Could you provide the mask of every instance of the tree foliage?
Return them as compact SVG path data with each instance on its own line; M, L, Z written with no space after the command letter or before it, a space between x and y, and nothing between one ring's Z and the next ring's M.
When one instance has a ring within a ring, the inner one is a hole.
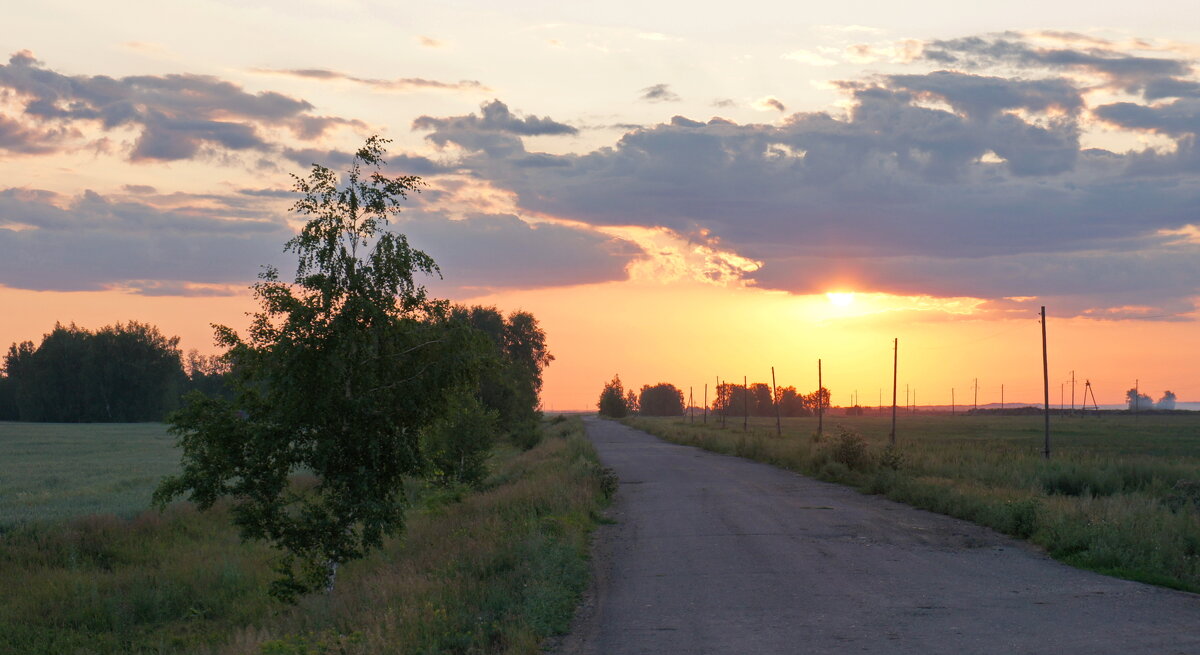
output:
M265 540L282 551L271 593L285 600L332 583L337 564L360 557L402 528L405 504L402 477L423 471L420 434L444 414L448 397L476 385L476 373L488 347L477 332L450 320L447 303L431 300L413 276L439 271L430 256L411 247L404 236L384 229L404 198L422 184L416 176L384 176L384 140L373 136L357 153L344 177L316 164L306 178L294 177L299 199L291 210L308 220L298 235L284 246L299 259L294 285L280 281L277 270L266 267L254 289L259 306L245 339L228 327L216 326L218 342L226 348L232 400L194 394L170 422L183 450L182 474L164 480L155 495L160 505L184 494L204 510L229 497L233 519L243 538ZM298 474L310 475L312 484L296 484L292 478Z
M654 386L644 385L640 391L638 399L638 411L641 415L650 416L681 416L684 411L684 400L682 392L671 383L660 383Z
M464 390L451 396L445 413L422 431L422 448L427 466L427 476L440 486L464 485L478 486L487 476L487 461L495 434L498 416L496 411L488 408L469 390Z
M36 347L32 341L12 344L4 359L4 391L0 400L0 414L16 420L62 422L130 422L162 420L165 414L176 407L179 395L186 382L181 363L178 337L166 337L153 325L131 321L101 328L93 332L76 326L56 324Z
M525 448L536 444L538 433L539 409L543 370L555 358L548 351L545 334L532 314L521 311L510 313L506 319L497 308L480 306L455 306L451 312L452 319L467 324L486 335L493 347L495 361L481 372L478 396L485 405L497 413L497 428L513 442Z
M614 375L613 379L604 385L598 401L599 415L614 418L622 418L630 414L630 409L627 395L618 375Z

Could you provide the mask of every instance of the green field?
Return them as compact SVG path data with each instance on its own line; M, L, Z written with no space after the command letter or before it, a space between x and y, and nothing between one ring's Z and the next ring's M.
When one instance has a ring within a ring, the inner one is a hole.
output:
M964 518L1037 543L1065 562L1123 577L1200 592L1200 414L1127 415L1118 413L1083 417L1054 416L1052 420L1052 459L1044 461L1042 416L951 415L899 415L896 449L887 449L890 416L826 416L824 435L818 439L816 418L783 419L783 437L777 436L774 418L751 418L749 431L742 431L742 417L728 418L725 429L711 414L706 426L700 419L632 418L626 422L672 441L763 461L938 512Z
M159 474L173 469L175 457L161 426L5 425L5 489L43 499L7 516L46 518L0 526L0 655L187 653L285 655L395 653L538 653L544 636L565 631L587 579L587 537L613 484L604 474L576 416L545 422L543 441L527 452L501 444L490 461L491 474L481 490L433 488L411 479L405 489L413 504L403 536L387 540L381 552L341 567L335 592L304 597L297 606L283 605L267 596L274 553L260 544L242 544L221 506L202 514L183 502L164 511L132 512L144 504ZM87 506L107 513L66 518Z
M68 424L0 422L0 526L20 521L61 519L92 514L114 514L127 518L147 508L153 491L161 476L178 472L179 452L174 445L175 440L161 423L109 424Z

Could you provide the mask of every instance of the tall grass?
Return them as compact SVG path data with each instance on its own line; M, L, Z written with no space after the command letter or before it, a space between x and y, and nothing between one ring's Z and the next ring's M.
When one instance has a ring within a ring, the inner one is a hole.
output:
M884 417L827 417L825 434L818 438L814 419L786 419L784 434L776 437L774 419L755 419L749 431L675 419L632 418L627 423L674 442L762 461L927 509L976 522L1041 545L1053 556L1070 564L1128 578L1200 593L1200 417L1176 415L1153 417L1060 417L1055 423L1052 460L1041 458L1041 417L922 416L903 418L897 448L887 448L889 423Z
M587 536L605 499L606 480L577 418L545 424L543 441L530 451L501 450L492 458L492 474L481 492L432 490L414 481L410 490L418 499L408 518L407 531L368 559L344 566L333 594L306 597L296 606L280 605L267 597L272 552L261 546L241 544L221 508L201 515L183 503L162 514L147 512L130 519L95 515L65 522L9 524L0 539L0 653L268 653L278 655L332 653L534 653L545 636L564 631L587 579Z

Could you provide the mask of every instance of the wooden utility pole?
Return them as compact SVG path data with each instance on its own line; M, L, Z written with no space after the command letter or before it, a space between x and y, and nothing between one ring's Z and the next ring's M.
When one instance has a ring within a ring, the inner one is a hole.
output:
M978 410L978 378L974 378L974 410Z
M1072 397L1072 401L1071 410L1073 415L1075 409L1075 398L1076 394L1075 377L1075 372L1073 369L1071 373Z
M889 436L889 441L890 445L894 446L896 442L896 410L897 388L898 354L898 337L894 341L894 358L893 381L893 392L892 413L891 430Z
M911 400L910 385L906 382L906 412L911 414Z
M748 389L748 382L747 376L744 376L743 392L744 410L744 417L743 430L748 431L748 416L749 412Z
M708 388L707 383L705 383L704 392L704 397L703 420L703 424L707 425L707 417L708 409L707 394Z
M728 403L725 402L721 394L721 388L720 379L718 375L717 380L717 386L718 400L724 403L721 409L721 426L724 430L726 426L726 415L728 412Z
M1046 331L1045 306L1041 306L1041 313L1042 344L1043 356L1044 396L1044 421L1045 425L1044 448L1044 458L1048 460L1051 452L1050 437L1050 412L1049 397L1048 374L1048 363Z
M952 401L951 405L952 415L953 417L955 414L955 391L953 387L952 389Z
M822 374L822 360L818 359L818 388L817 392L818 408L818 435L819 437L823 435L823 410L824 400Z
M694 403L693 388L689 386L689 402L688 400L689 408L689 416L690 422L694 424Z
M779 398L777 392L775 372L773 365L771 368L772 378L772 397L776 415L777 431L777 435L781 437L781 423L779 402Z

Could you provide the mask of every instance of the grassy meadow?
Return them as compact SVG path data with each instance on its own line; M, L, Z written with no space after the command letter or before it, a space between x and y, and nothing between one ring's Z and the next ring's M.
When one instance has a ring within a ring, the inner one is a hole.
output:
M890 416L826 416L824 435L818 439L816 418L783 419L783 436L777 436L774 418L751 418L748 432L742 430L742 417L730 417L724 429L712 414L705 425L697 419L635 417L626 422L674 442L762 461L938 512L970 520L1041 545L1053 556L1070 564L1132 579L1200 593L1200 414L1052 416L1052 460L1043 460L1043 418L1039 416L900 414L897 426L897 448L887 448Z
M49 426L5 425L4 490L43 498L43 505L6 506L0 536L0 654L197 653L287 655L377 653L537 653L543 637L565 631L587 579L587 538L613 485L599 465L577 417L545 422L542 441L527 452L501 445L489 462L491 474L480 491L433 489L414 479L407 490L414 501L404 534L367 559L342 566L335 592L304 597L295 607L278 603L267 596L273 553L259 544L242 545L221 507L204 514L181 502L164 511L132 512L140 497L143 508L159 474L172 470L175 454L148 452L104 476L101 462L124 463L122 452L138 451L114 432L103 437L112 450L86 442L86 431L123 426ZM40 465L87 473L90 480L66 477L58 483L9 459L24 452ZM163 438L161 426L136 426L128 441L155 445ZM60 451L28 434L17 436L23 428L43 429ZM72 516L76 507L101 508L111 513Z
M57 520L92 514L114 514L128 518L149 507L152 492L162 476L177 473L179 465L179 453L174 444L175 438L167 433L165 423L104 424L0 422L0 525L33 520Z

